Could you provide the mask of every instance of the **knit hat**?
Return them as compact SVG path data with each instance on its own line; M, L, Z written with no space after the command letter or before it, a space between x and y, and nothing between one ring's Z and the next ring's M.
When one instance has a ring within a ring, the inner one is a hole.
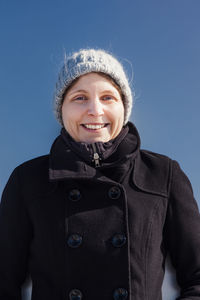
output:
M109 75L116 83L120 87L123 96L124 110L124 126L128 121L131 113L132 105L132 95L128 80L123 68L120 62L110 54L102 50L88 49L84 49L74 53L70 56L65 58L64 64L59 74L58 80L56 85L56 89L54 98L55 110L55 114L58 121L63 125L62 116L62 110L63 96L66 90L74 80L82 75L92 72L101 72Z

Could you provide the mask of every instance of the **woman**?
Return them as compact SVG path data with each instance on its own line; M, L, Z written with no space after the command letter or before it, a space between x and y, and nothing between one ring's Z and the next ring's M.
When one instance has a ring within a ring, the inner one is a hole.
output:
M197 206L193 196L191 184L176 162L165 156L140 149L140 138L136 128L129 120L132 104L132 97L127 78L121 64L106 51L90 49L79 51L66 59L59 76L55 98L56 115L62 126L61 134L53 143L50 154L26 162L14 170L3 192L0 211L0 300L21 300L21 286L29 271L32 279L32 300L39 300L81 300L100 300L115 299L156 300L161 299L161 287L164 274L164 265L167 252L169 252L177 274L177 280L181 288L180 299L200 299L200 218Z

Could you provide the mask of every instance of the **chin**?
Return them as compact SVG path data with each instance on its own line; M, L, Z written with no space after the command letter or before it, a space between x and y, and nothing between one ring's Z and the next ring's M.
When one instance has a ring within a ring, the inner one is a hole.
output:
M109 141L110 139L107 137L97 137L95 138L91 138L85 139L87 140L85 142L89 143L102 142L104 143Z

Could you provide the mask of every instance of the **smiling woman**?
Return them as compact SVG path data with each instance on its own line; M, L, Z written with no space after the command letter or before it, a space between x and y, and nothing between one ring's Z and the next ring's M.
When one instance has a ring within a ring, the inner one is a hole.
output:
M191 184L177 162L163 155L140 149L140 136L134 124L129 121L133 99L127 77L121 63L108 53L102 50L87 49L75 53L67 57L59 74L55 95L55 114L62 127L61 132L52 145L49 155L45 155L24 163L14 170L4 190L0 207L0 300L21 300L21 287L29 271L32 281L32 300L95 300L162 300L161 289L164 273L165 259L168 251L177 273L177 280L181 290L179 300L193 299L200 300L200 217L197 205L193 195Z
M119 92L110 80L97 73L92 72L81 76L65 95L62 107L62 118L64 126L67 131L75 141L92 143L97 142L107 142L113 139L118 135L122 128L124 123L124 108L121 96Z

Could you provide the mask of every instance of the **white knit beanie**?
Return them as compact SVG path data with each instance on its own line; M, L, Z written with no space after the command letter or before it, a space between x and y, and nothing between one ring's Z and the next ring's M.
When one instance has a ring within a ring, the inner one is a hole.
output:
M131 113L132 105L132 93L128 81L127 77L125 73L122 64L118 60L108 53L103 50L88 49L84 49L74 53L70 56L65 58L64 64L59 74L54 98L55 112L56 117L62 126L63 125L62 116L62 111L63 96L66 90L74 80L82 75L92 72L101 72L109 75L117 84L121 89L123 95L124 111L124 126L128 121Z

